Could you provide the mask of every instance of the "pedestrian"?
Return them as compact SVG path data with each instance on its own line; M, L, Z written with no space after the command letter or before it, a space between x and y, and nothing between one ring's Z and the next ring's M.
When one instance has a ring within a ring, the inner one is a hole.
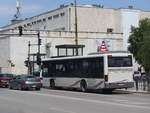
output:
M138 84L139 78L138 77L134 77L134 79L136 87L136 91L138 91Z

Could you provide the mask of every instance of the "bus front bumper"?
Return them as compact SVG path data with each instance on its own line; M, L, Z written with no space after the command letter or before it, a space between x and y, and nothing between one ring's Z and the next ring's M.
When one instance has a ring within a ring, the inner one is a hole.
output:
M134 82L119 82L121 83L117 82L115 83L105 83L105 88L112 89L119 89L126 88L130 88L134 87Z

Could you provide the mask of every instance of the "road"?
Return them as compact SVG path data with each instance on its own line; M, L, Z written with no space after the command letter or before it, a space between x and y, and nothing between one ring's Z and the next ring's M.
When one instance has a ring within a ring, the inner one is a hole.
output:
M0 113L149 113L150 109L150 94L141 94L121 93L103 94L97 93L84 93L75 91L57 90L43 89L40 91L25 91L11 90L3 88L0 88Z

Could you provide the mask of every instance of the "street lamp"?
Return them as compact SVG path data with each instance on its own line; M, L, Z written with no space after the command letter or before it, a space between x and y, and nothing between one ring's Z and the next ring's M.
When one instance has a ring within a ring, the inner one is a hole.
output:
M75 44L78 45L78 30L77 17L77 2L78 1L74 0L75 10Z
M75 10L74 8L75 12L74 11L75 14L75 45L77 46L78 44L78 30L77 17L77 0L74 0L74 4ZM76 55L78 55L78 49L76 46Z

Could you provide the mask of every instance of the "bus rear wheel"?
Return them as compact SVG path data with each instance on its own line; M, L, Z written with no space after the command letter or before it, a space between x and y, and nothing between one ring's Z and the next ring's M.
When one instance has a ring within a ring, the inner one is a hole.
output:
M52 78L50 81L50 88L53 89L55 88L55 82Z
M80 88L82 92L86 92L87 90L87 85L85 80L82 80L80 83Z

